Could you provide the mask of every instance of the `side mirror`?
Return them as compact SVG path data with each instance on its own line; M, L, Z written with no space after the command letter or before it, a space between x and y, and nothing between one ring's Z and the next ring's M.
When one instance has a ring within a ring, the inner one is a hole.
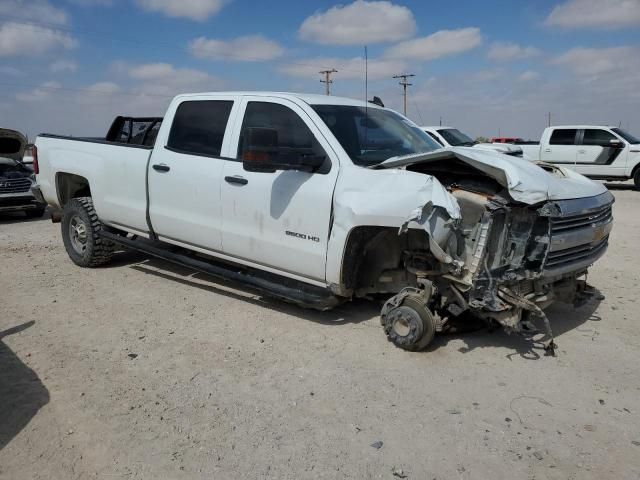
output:
M611 139L609 143L609 146L613 148L622 148L624 147L624 143L621 140L617 139Z

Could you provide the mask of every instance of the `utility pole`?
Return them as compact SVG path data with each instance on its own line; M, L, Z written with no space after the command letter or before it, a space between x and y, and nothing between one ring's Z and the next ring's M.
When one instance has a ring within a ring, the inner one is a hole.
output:
M330 79L332 73L337 73L337 70L332 68L332 69L318 72L326 78L320 80L321 83L325 83L326 90L326 95L330 95L330 86L333 82L334 81Z
M407 78L413 77L416 75L412 74L401 74L393 76L394 79L402 79L399 83L403 88L403 99L404 107L403 112L406 117L407 111L407 87L412 85L413 84L407 82Z
M551 112L548 112L548 127L552 126L551 125Z

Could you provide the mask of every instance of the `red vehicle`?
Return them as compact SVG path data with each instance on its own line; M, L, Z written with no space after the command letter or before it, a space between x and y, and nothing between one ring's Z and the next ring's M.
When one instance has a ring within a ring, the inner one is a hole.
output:
M495 143L516 144L520 143L524 141L522 138L514 137L493 137L490 139L490 143Z

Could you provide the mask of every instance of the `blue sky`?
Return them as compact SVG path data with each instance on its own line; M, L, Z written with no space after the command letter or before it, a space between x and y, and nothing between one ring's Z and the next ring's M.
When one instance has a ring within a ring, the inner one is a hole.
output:
M554 123L614 123L640 134L640 27L640 0L537 0L525 2L500 0L443 2L439 1L364 1L339 3L330 1L166 0L0 0L0 126L19 129L32 136L40 131L82 135L103 135L115 114L160 115L173 95L183 92L213 90L287 90L323 93L318 70L336 67L332 94L362 98L364 94L364 45L369 45L369 93L380 96L389 107L401 109L400 87L391 75L406 72L417 74L410 89L408 116L420 124L435 124L442 120L475 136L504 134L537 139L551 111Z

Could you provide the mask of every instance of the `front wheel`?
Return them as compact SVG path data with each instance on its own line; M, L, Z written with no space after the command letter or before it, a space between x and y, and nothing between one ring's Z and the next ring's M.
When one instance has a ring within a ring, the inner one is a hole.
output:
M114 246L111 242L105 240L98 235L102 225L93 207L93 203L90 197L72 198L63 208L61 226L61 230L64 246L71 260L77 265L83 267L95 267L107 263L111 258Z
M399 306L393 308L387 312L382 319L383 327L389 341L401 348L410 351L418 351L423 349L433 340L436 330L436 321L429 309L424 303L424 299L418 295L407 295Z
M637 168L634 174L633 179L635 187L636 190L640 190L640 167L638 168Z

